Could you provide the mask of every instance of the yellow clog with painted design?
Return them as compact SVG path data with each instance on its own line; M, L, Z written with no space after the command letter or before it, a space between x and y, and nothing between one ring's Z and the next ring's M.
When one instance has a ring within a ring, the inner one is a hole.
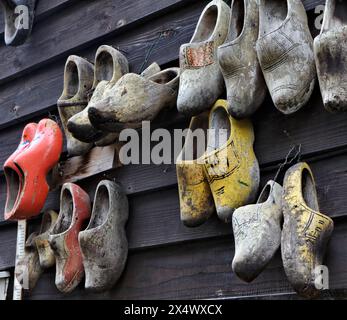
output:
M300 295L310 298L317 296L320 291L315 283L317 270L323 263L323 259L327 245L333 230L334 224L331 218L319 212L319 208L314 179L310 168L307 163L299 163L290 168L286 174L284 182L283 207L284 219L284 224L282 234L282 258L285 271L288 279L292 286Z
M253 149L254 139L254 133L252 123L248 120L236 120L228 113L228 102L225 100L218 100L210 112L209 121L209 129L207 150L204 157L204 170L212 192L218 216L223 222L231 222L233 211L239 207L255 202L259 186L260 174L259 165Z
M177 160L176 168L178 181L180 202L181 220L187 227L195 227L202 224L215 212L215 208L210 188L204 173L203 159L201 157L205 152L208 123L208 114L206 112L198 116L192 118L184 146Z

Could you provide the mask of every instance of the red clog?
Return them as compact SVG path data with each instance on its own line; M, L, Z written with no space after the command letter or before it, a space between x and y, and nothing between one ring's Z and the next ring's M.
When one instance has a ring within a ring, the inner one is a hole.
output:
M11 173L19 176L7 182L9 192L8 197L9 201L5 211L5 220L14 220L27 219L38 215L42 209L46 200L49 190L49 186L46 180L47 173L58 163L63 146L63 134L57 123L49 119L44 119L39 122L33 139L29 145L22 151L10 158L18 170L12 170ZM22 181L19 184L10 185L16 180ZM17 201L13 201L14 197Z
M37 128L37 123L31 123L26 125L23 131L21 140L19 145L16 150L6 161L3 168L7 183L7 197L6 201L5 212L10 212L14 206L17 200L19 195L22 188L22 182L23 178L20 171L16 165L15 166L14 160L20 153L27 149L34 138Z
M87 193L78 186L71 183L67 183L63 185L61 193L60 205L61 207L59 216L57 221L49 238L50 245L56 257L56 275L55 282L58 290L64 293L68 293L74 290L82 280L84 275L84 270L81 250L79 245L78 236L83 227L87 225L85 222L90 218L91 212L90 198Z

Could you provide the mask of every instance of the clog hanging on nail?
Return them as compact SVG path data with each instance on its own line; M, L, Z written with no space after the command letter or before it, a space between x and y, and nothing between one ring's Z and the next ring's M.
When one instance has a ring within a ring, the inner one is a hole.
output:
M90 217L91 211L89 195L77 185L70 183L65 183L62 188L60 202L60 212L55 225L49 237L49 243L55 255L56 261L56 274L55 283L59 291L64 293L68 293L74 290L82 280L84 275L84 271L82 255L78 240L78 234L84 227Z
M67 144L67 149L70 156L76 156L83 155L91 149L93 145L92 143L84 143L74 138L67 128L67 123L69 119L84 109L88 105L89 97L93 84L94 70L94 66L89 62L87 60L73 55L68 57L65 65L64 76L64 87L63 92L57 103L60 117L65 133Z
M227 99L229 103L229 112L233 117L240 118L249 117L260 107L264 100L267 90L266 86L258 60L256 49L256 43L259 31L259 8L256 0L233 0L231 7L231 15L228 35L225 43L218 48L218 59L227 89Z
M9 191L7 205L5 212L5 220L15 220L28 219L38 215L41 211L45 203L49 190L49 186L47 182L46 177L50 170L58 163L63 147L63 135L57 123L49 119L44 119L39 122L33 139L27 147L13 158L13 162L18 170L6 171L13 176L7 182Z
M347 111L347 2L339 0L327 0L322 29L320 35L315 38L314 43L314 50L319 82L324 105L327 110L331 112L342 111Z
M141 76L133 73L126 74L111 88L109 88L107 96L103 99L94 104L90 103L89 112L89 118L91 122L95 127L112 132L118 132L126 127L137 127L141 126L142 121L151 121L164 109L173 108L176 104L180 73L180 68L169 68L147 78Z
M110 181L101 181L97 188L94 201L94 205L90 222L87 228L79 233L79 241L83 258L86 279L85 284L85 288L90 291L101 292L111 289L116 283L122 274L127 260L128 252L128 243L125 230L125 226L128 219L128 201L126 196L118 185Z
M88 116L88 111L90 107L103 100L109 89L113 87L116 82L125 74L129 72L129 68L128 61L122 53L110 46L102 45L97 51L95 59L95 70L93 87L94 92L87 107L82 111L70 118L67 125L68 129L76 139L87 143L96 142L106 137L108 134L95 128L91 123Z
M206 149L206 144L208 124L208 113L206 112L192 118L187 136L185 140L185 144L176 162L176 169L179 189L180 211L181 222L188 227L196 227L204 223L215 212L215 208L212 194L206 177L204 171L204 165L203 156ZM202 140L194 143L197 133Z
M307 15L301 0L286 0L282 1L274 0L260 0L259 12L260 22L259 38L257 42L257 53L266 83L276 108L284 114L292 114L307 104L314 88L316 76L316 71L313 50L313 39L309 29Z
M4 165L4 173L6 178L7 188L7 196L5 208L5 216L12 210L16 203L22 189L24 176L23 177L21 172L14 162L15 157L28 148L34 138L36 131L37 127L37 123L31 123L26 125L23 131L21 140L19 145L16 150L6 161Z
M217 59L217 48L224 43L227 36L230 16L230 8L223 0L214 0L209 3L202 12L193 36L189 44L181 45L179 58L180 60L181 76L177 104L178 111L187 115L196 115L211 108L215 102L223 93L225 87L221 71L220 71Z
M235 209L254 202L258 191L259 186L260 174L259 165L253 149L254 140L255 138L252 123L248 120L235 120L228 112L228 104L226 100L218 100L212 109L209 116L209 132L207 146L207 150L204 156L205 160L204 169L213 195L217 213L220 219L225 222L231 222L232 215Z
M53 267L55 264L55 258L54 253L50 246L49 241L49 236L52 231L58 217L58 214L52 210L44 212L42 219L41 225L40 232L35 239L35 244L39 255L39 259L41 268L46 269Z
M235 255L232 264L233 271L239 278L247 282L251 282L261 273L271 260L279 248L281 243L281 224L283 219L282 206L282 202L283 188L277 183L273 181L269 181L264 188L258 200L257 204L242 207L235 210L232 220L233 224L233 230L235 242Z
M37 0L1 0L0 3L3 8L5 19L5 29L4 33L5 43L8 46L19 46L25 43L25 42L31 33L33 25ZM20 19L21 18L20 15L24 15L29 20L21 21L25 18ZM17 26L17 19L21 20L18 22L24 25ZM24 7L20 7L25 5L25 10L23 10Z
M23 285L23 289L28 290L33 290L35 287L40 277L43 272L43 268L41 267L39 259L39 255L35 244L35 240L37 236L37 233L32 233L26 241L25 246L24 253L18 260L16 265L17 279L22 278Z
M309 298L316 297L320 292L317 288L315 283L316 277L316 267L323 265L323 260L327 246L329 240L333 231L334 224L331 218L319 212L319 207L314 179L310 168L307 163L300 163L290 168L285 175L284 184L283 204L284 222L282 236L282 258L285 272L289 281L295 290L301 295Z

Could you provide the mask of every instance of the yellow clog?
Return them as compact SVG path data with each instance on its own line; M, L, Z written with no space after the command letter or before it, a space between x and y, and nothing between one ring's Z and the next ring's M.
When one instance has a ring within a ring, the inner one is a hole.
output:
M210 112L209 121L209 129L207 150L204 157L204 170L212 192L218 216L223 222L231 222L232 214L236 208L255 202L259 186L260 174L259 165L253 149L254 139L254 133L252 123L248 120L236 120L228 113L228 102L225 100L218 100Z
M282 258L286 274L289 281L293 287L300 295L310 298L317 296L320 290L315 283L316 278L315 273L317 268L323 264L323 259L327 244L332 233L334 226L332 219L325 215L320 213L314 179L310 168L307 163L299 163L289 169L286 174L284 182L283 207L284 219L284 224L282 234Z
M215 210L213 199L209 185L204 173L204 163L201 157L205 153L205 149L203 146L203 150L196 150L202 147L203 143L206 147L206 142L208 123L208 113L204 113L192 118L189 129L183 149L178 157L176 166L179 190L181 216L181 220L187 227L195 227L202 224L212 215ZM194 143L194 135L200 128L200 132L205 141Z

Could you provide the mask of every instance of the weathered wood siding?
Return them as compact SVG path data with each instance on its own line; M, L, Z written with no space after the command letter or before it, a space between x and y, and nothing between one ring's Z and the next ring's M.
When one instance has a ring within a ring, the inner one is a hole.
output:
M43 117L57 115L56 102L62 91L64 65L68 55L74 54L93 59L99 44L109 44L117 47L129 58L132 72L140 72L142 67L156 61L163 66L177 66L178 51L181 44L189 41L201 12L209 1L177 0L40 0L37 9L37 20L30 40L20 48L8 48L0 41L0 159L1 166L17 145L23 128L28 121L36 121ZM200 228L192 229L185 228L180 222L175 165L133 165L106 171L78 182L92 197L98 181L106 178L114 179L122 184L130 199L130 218L127 229L130 247L128 264L121 280L110 293L98 295L88 295L81 287L69 296L60 295L54 285L54 271L47 272L39 282L38 287L27 297L33 299L50 299L111 298L115 299L198 298L237 298L241 297L264 298L297 298L286 279L279 254L261 276L251 284L242 283L232 272L231 265L234 248L231 226L222 223L214 218ZM256 136L256 152L261 164L263 185L273 175L293 144L302 144L302 159L310 161L317 181L321 210L335 219L336 227L329 249L327 260L331 278L331 291L325 297L341 295L347 287L347 212L345 208L347 188L347 114L331 115L324 111L318 87L316 89L309 105L299 112L291 116L285 116L276 111L269 97L254 117ZM14 265L16 236L16 224L3 221L0 214L0 270L12 269ZM174 119L173 124L165 121L165 127L172 129L186 127L189 121L173 112L169 119ZM313 9L324 1L307 1L303 2L308 10L313 34L317 34L314 25L315 16ZM59 210L59 189L49 195L46 207ZM2 167L0 173L0 208L5 206L6 187ZM0 22L0 34L4 25Z

